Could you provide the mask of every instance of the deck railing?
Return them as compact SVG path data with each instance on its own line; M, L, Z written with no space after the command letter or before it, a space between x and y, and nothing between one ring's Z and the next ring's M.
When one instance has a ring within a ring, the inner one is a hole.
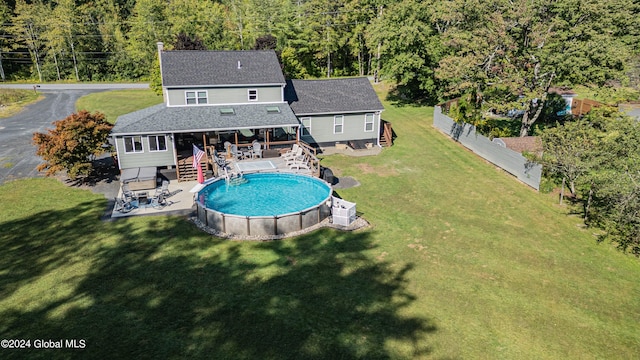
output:
M309 159L309 166L312 174L317 177L320 177L320 161L317 157L317 150L313 147L307 143L303 141L299 141L299 146L301 146L305 154Z

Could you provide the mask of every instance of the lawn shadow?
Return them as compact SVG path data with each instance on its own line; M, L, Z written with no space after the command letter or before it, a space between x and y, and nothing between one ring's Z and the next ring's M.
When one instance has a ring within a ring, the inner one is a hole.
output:
M401 342L412 349L411 357L424 355L432 351L424 337L437 329L429 319L399 314L416 299L408 292L406 276L413 266L406 265L398 269L391 264L370 258L364 254L375 247L368 232L346 233L325 229L291 240L257 243L223 241L203 235L191 224L181 218L176 217L150 224L142 230L133 230L126 225L115 225L108 235L117 242L97 247L92 257L93 268L79 281L73 293L57 300L26 308L0 309L0 328L5 338L56 339L85 339L85 349L3 351L3 358L21 357L40 358L152 358L307 359L366 358L386 359L407 356L389 352L389 341ZM75 241L83 241L80 227L51 249L62 256L59 262L69 261L70 257L83 255L74 253ZM28 277L3 280L3 285L20 286ZM66 309L61 316L51 316L52 312L62 307ZM14 225L15 231L24 231L29 224ZM73 306L80 299L85 299L84 306ZM30 273L31 278L40 275L41 270ZM48 263L47 270L61 264ZM34 255L30 262L38 262L38 256Z
M100 218L101 212L96 210L104 206L104 200L97 200L81 203L72 208L61 210L52 210L42 211L30 216L16 220L0 223L1 232L0 239L0 298L6 298L22 286L33 281L47 272L52 271L63 265L67 265L81 261L88 245L95 240L96 235L93 231L96 220Z
M426 106L433 106L437 104L437 99L432 99L427 97L420 91L416 91L419 87L408 85L397 85L390 89L385 99L390 102L394 106L400 107L411 106L417 107Z

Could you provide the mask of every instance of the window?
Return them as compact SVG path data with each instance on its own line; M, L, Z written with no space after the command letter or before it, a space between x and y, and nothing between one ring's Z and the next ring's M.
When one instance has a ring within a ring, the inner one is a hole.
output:
M280 113L280 110L278 106L269 106L265 108L268 114Z
M235 113L234 109L232 108L220 108L219 110L221 115L234 115Z
M258 90L256 89L248 89L248 100L251 101L258 101Z
M165 151L167 150L166 141L166 136L162 135L154 135L152 136L148 136L149 146L149 148L151 152L158 151Z
M373 132L374 130L374 114L365 114L364 132Z
M311 118L307 118L309 117L305 118L301 118L300 120L302 125L301 128L301 136L311 136Z
M208 101L207 96L207 92L205 91L187 91L186 93L185 91L186 100L186 104L188 105L203 104L207 104Z
M342 115L338 115L334 116L334 134L342 134L343 132L343 128L344 116Z
M142 153L143 151L141 136L132 136L128 137L124 137L125 153Z

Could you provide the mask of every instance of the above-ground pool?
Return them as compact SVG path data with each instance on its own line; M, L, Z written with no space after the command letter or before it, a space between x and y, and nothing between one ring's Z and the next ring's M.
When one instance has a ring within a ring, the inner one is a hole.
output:
M197 194L198 219L210 228L223 233L238 235L280 235L300 230L315 225L330 215L330 201L332 189L326 182L310 176L285 173L258 173L244 175L241 181L226 181L222 179L208 185Z

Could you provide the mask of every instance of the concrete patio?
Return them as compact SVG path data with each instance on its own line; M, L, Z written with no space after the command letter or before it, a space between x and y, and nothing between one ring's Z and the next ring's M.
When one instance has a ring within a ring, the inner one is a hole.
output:
M167 205L162 207L154 207L150 205L140 206L128 212L123 212L115 211L115 207L111 214L111 218L119 218L132 216L149 215L191 215L195 210L194 200L195 194L191 190L196 191L202 187L197 181L189 181L177 182L175 175L175 170L168 169L160 172L162 177L169 180L169 185L168 190L171 195L166 198ZM307 169L290 169L283 158L278 157L276 158L254 159L248 160L234 161L230 162L229 166L232 172L252 173L261 172L278 172L295 173L311 175L311 171ZM160 186L155 189L144 190L133 192L138 196L152 197L156 191ZM211 170L207 170L205 177L205 181L209 181L214 178ZM122 198L122 190L120 187L117 197Z

